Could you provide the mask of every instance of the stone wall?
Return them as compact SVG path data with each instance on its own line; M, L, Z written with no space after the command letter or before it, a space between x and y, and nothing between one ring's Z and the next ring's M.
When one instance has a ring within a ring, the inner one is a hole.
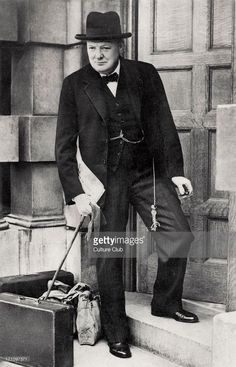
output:
M58 105L61 86L64 76L79 68L81 64L81 46L75 46L74 34L80 31L81 15L81 1L57 0L0 0L0 163L0 210L1 216L0 229L0 276L29 273L37 271L55 269L66 249L71 232L66 229L63 211L63 198L54 157L54 145ZM81 276L81 240L80 235L66 263L65 268L74 272L78 280ZM10 80L11 90L6 78L6 66L10 73ZM6 180L6 175L10 170L10 179ZM10 59L10 63L6 65L6 56ZM8 215L3 219L7 209ZM5 99L8 91L9 98Z

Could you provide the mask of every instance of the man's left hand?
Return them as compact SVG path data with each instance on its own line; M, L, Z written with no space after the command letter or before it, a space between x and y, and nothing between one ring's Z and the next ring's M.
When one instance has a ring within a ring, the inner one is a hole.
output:
M190 180L184 177L181 176L171 177L172 182L174 183L178 190L179 194L182 198L190 196L193 192L193 188L191 183Z

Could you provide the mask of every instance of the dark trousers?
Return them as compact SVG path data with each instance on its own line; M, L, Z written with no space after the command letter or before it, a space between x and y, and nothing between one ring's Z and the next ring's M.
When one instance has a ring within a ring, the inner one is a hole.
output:
M174 311L181 309L181 302L183 287L183 283L186 267L187 256L193 237L186 219L182 211L174 185L170 179L157 177L155 182L157 203L158 219L161 225L160 229L152 233L157 244L158 258L158 270L153 292L152 308L155 310ZM107 222L101 231L114 232L125 232L128 216L129 202L133 205L149 230L153 221L150 210L153 203L153 176L152 167L137 168L135 164L130 165L123 154L124 158L116 171L109 170L105 204L103 212ZM125 309L125 299L122 272L123 258L104 257L97 259L96 265L97 269L98 285L101 298L101 317L105 335L109 343L121 341L125 342L130 338Z

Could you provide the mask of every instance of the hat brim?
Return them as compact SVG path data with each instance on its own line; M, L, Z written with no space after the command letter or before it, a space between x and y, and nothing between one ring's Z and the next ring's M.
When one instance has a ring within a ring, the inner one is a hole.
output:
M115 34L107 35L97 35L91 36L84 34L76 34L75 37L76 39L81 40L106 40L119 39L128 38L132 36L132 33L128 32L128 33Z

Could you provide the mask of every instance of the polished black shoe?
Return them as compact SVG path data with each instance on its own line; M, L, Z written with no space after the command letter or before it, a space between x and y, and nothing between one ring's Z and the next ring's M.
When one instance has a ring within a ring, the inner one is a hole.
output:
M117 357L122 358L128 358L132 356L131 353L129 346L127 343L115 342L117 343L110 343L109 345L110 353Z
M195 314L185 310L182 309L175 312L171 312L157 311L153 310L152 309L151 314L155 316L172 318L177 321L179 322L190 323L195 323L199 322L198 316Z

